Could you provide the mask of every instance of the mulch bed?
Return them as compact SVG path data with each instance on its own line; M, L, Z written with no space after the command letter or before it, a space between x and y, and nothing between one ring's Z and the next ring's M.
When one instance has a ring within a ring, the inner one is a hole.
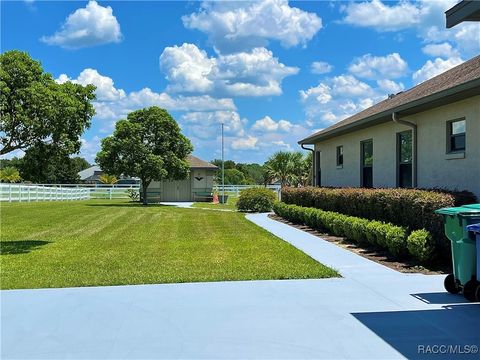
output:
M381 249L372 247L361 247L345 238L319 232L307 226L303 225L294 224L275 214L270 214L269 217L275 220L289 225L303 231L335 244L354 253L366 258L403 273L420 273L428 275L441 274L447 274L451 272L451 268L444 266L440 266L432 268L427 268L416 263L410 259L401 260L393 258L385 251Z

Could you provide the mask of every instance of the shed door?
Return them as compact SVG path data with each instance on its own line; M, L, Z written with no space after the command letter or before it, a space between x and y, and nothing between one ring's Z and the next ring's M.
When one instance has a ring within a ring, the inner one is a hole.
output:
M179 181L165 181L164 184L162 196L162 201L191 201L191 180L189 179Z

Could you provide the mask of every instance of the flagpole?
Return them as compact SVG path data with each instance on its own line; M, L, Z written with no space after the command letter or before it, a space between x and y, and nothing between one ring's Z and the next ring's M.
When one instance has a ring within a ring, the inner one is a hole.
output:
M225 190L224 185L225 187L224 178L224 123L222 123L221 126L222 144L222 203L225 203Z

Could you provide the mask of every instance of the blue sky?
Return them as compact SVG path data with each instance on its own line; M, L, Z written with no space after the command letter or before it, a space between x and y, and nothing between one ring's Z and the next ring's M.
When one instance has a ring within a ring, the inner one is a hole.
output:
M456 0L383 2L379 0L356 2L325 1L317 2L290 2L282 0L268 0L261 2L229 2L101 1L80 2L13 1L1 3L1 52L13 49L26 51L60 82L71 81L97 85L96 115L89 130L82 137L82 155L92 162L100 146L100 139L112 133L116 121L135 109L156 105L168 109L194 144L194 154L207 160L220 157L220 123L224 122L226 131L226 157L240 162L263 162L274 152L280 150L298 150L297 141L313 132L326 127L383 99L389 94L405 90L478 54L480 49L480 26L474 23L466 23L446 30L444 11L455 4Z

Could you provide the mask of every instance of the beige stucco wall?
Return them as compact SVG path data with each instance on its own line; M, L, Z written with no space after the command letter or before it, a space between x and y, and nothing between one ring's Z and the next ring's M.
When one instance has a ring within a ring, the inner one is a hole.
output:
M472 98L413 115L402 119L412 121L418 125L418 156L417 175L418 187L438 187L461 190L466 189L472 191L480 198L480 95ZM320 142L315 144L315 150L321 151L322 186L360 186L360 142L369 139L373 139L374 164L373 169L373 181L374 187L395 187L397 179L396 174L397 169L396 138L398 132L411 129L404 125L390 122L360 130ZM464 158L451 159L447 152L447 121L465 117L466 121L466 149ZM336 147L343 144L344 160L343 168L336 168Z

